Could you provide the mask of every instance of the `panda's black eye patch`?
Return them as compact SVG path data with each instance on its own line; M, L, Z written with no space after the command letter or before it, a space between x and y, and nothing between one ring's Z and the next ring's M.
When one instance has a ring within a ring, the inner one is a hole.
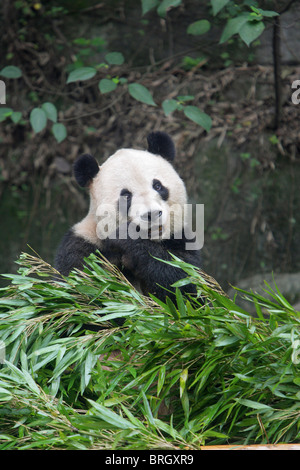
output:
M132 194L128 189L124 188L125 189L122 189L120 193L119 204L119 210L123 211L128 213L128 211L131 205L132 195Z
M162 186L162 185L160 181L158 180L153 180L153 189L154 189L159 192L160 190L161 192Z
M127 198L128 199L132 197L132 193L127 189L122 189L120 193L120 196L123 197Z
M157 179L153 179L152 186L154 190L158 192L163 200L167 200L169 196L169 192L167 188L158 180Z

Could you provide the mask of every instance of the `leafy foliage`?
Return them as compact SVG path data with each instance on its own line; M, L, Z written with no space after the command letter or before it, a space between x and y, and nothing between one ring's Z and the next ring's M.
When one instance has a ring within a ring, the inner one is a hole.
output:
M143 15L154 8L156 8L158 15L162 17L165 17L169 9L179 6L182 2L182 0L141 0L142 6L142 11Z
M210 22L207 20L199 20L195 22L189 25L189 26L187 29L187 33L193 35L200 35L204 34L210 30Z
M265 28L263 18L272 18L279 15L277 12L270 10L264 10L258 7L258 2L250 2L247 0L240 2L240 5L231 0L210 0L213 16L226 12L228 19L220 40L221 44L227 41L237 33L244 43L248 46L261 35ZM142 13L143 15L156 8L158 15L165 17L170 9L180 6L183 2L180 0L141 0L142 6ZM210 30L211 24L207 19L200 19L189 25L187 29L187 33L195 36L205 34Z
M95 76L96 72L96 69L92 67L81 67L72 71L69 75L67 80L67 84L79 81L84 81L89 79Z
M184 114L190 119L200 125L207 131L209 131L211 127L212 122L210 117L205 113L203 112L198 108L194 106L187 106L184 110Z
M57 109L55 105L51 102L47 102L42 104L42 106L33 108L30 114L30 123L35 133L38 133L45 129L48 119L53 122L52 127L52 132L56 139L60 143L65 139L67 135L67 131L65 126L61 123L57 123ZM11 117L13 121L13 116L11 116Z
M236 34L238 34L241 40L248 46L260 36L265 29L265 25L263 21L264 18L271 18L279 15L276 11L263 10L252 5L249 12L247 2L244 2L246 9L241 11L236 10L236 13L229 18L223 31L220 41L221 44L227 41ZM215 15L229 3L228 1L224 2L214 2L214 6L213 10Z
M128 83L128 71L130 60L120 51L106 51L106 41L101 37L86 38L78 36L67 45L67 50L73 51L63 72L63 85L65 89L64 94L76 93L78 87L83 88L90 86L92 88L96 79L98 84L98 91L102 94L117 92L117 87L121 86L130 97L149 106L159 106L159 100L154 95L154 90L148 88L144 85L142 74L140 82ZM259 8L259 2L244 0L237 4L232 0L211 0L209 3L211 8L208 14L209 18L197 18L187 27L186 34L195 37L206 34L210 31L212 24L217 25L220 19L225 19L226 23L220 38L220 45L230 41L237 35L248 47L261 35L265 28L265 21L274 21L274 17L279 14L275 11ZM58 122L58 113L57 106L64 108L60 96L62 92L57 93L52 102L47 101L47 107L40 102L53 98L46 96L46 91L38 88L38 92L32 92L33 87L29 86L32 99L35 104L29 113L29 120L25 113L22 120L21 111L7 108L8 112L1 110L0 121L10 118L13 123L23 125L29 122L34 133L40 133L47 128L48 120L52 121L51 132L58 143L64 141L68 134L68 129L62 122ZM183 111L182 117L190 120L202 127L208 132L211 128L211 118L195 103L191 106L185 107L172 98L166 97L162 101L162 109L166 116L175 111ZM141 12L142 16L154 11L164 20L175 9L180 8L183 4L182 0L141 0ZM34 3L31 7L26 0L14 4L11 8L22 12L20 20L20 28L27 24L27 18L34 18L41 9L41 3ZM10 79L23 79L26 87L28 87L28 80L26 67L22 68L15 65L7 65L0 72L0 76ZM47 17L64 16L69 12L62 7L58 7L43 5L43 16ZM200 67L208 60L204 57L198 59L185 57L187 68ZM98 63L100 53L104 58L103 63ZM25 40L25 36L20 35L20 41ZM64 119L62 112L59 120ZM49 32L45 36L49 41ZM86 86L81 82L89 82ZM227 63L233 62L227 58Z
M129 92L132 97L137 100L149 105L156 106L156 105L150 92L146 87L138 83L131 83L133 84L129 84L128 89Z
M22 76L22 72L20 68L12 65L11 65L3 68L0 72L0 76L2 76L6 78L15 78L13 79L19 78Z
M45 128L47 121L47 116L44 110L40 108L35 108L31 111L30 116L30 122L33 129L35 133L39 133L40 132Z
M5 275L12 281L8 287L1 289L0 308L1 325L0 334L0 357L6 358L0 370L0 394L2 427L0 439L2 449L61 448L67 449L108 448L126 449L173 448L198 449L204 443L238 443L293 442L299 439L300 394L299 389L299 315L277 289L268 288L270 300L258 294L243 293L256 304L257 318L253 318L227 297L210 277L177 260L170 262L185 269L190 280L195 283L202 299L184 299L177 289L175 304L142 297L111 265L91 254L87 262L87 267L83 273L75 272L63 280L52 280L56 270L38 258L23 253L19 261L20 267L17 275ZM100 331L92 331L92 327L100 327Z

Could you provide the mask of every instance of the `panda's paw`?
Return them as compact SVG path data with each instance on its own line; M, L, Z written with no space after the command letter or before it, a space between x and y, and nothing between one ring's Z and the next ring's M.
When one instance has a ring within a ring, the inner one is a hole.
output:
M135 262L135 261L132 256L128 253L124 253L121 258L121 260L122 266L133 273L136 271L137 265Z
M120 261L122 266L126 268L132 272L137 274L144 270L147 265L149 261L149 254L152 243L147 240L140 238L132 238L128 236L124 237L124 232L120 227L112 237L105 240L105 249L109 252L110 256L116 256L120 257Z
M126 240L120 239L105 239L105 254L108 259L114 264L120 267L126 268L132 272L135 272L138 267L140 263L139 256L138 258L135 245L135 250L131 243Z
M129 234L128 231L128 226L126 225L122 225L117 228L115 232L110 235L105 241L106 245L112 249L113 250L119 251L123 253L123 252L128 250L132 250L134 245L138 244L138 240L132 239Z
M118 235L111 238L107 238L105 241L105 248L110 251L114 253L119 253L117 254L121 255L128 252L132 253L139 243L135 240L131 240L130 238L120 238L118 233L116 234Z

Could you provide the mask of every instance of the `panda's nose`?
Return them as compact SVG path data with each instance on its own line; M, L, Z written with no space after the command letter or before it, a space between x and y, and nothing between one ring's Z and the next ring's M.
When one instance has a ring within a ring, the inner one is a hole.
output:
M150 222L154 222L162 216L162 211L160 210L153 210L141 215L141 220Z

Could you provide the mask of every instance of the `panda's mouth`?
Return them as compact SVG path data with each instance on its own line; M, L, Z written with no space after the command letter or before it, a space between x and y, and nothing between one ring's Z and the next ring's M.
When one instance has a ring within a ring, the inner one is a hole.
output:
M142 229L139 225L137 226L136 227L136 231L141 234L140 235L142 238L157 238L161 236L163 232L163 227L162 225L158 225L150 227L147 229ZM147 233L147 237L146 236Z
M154 237L161 236L163 231L163 229L162 225L157 226L151 227L148 230L148 236L149 238Z

